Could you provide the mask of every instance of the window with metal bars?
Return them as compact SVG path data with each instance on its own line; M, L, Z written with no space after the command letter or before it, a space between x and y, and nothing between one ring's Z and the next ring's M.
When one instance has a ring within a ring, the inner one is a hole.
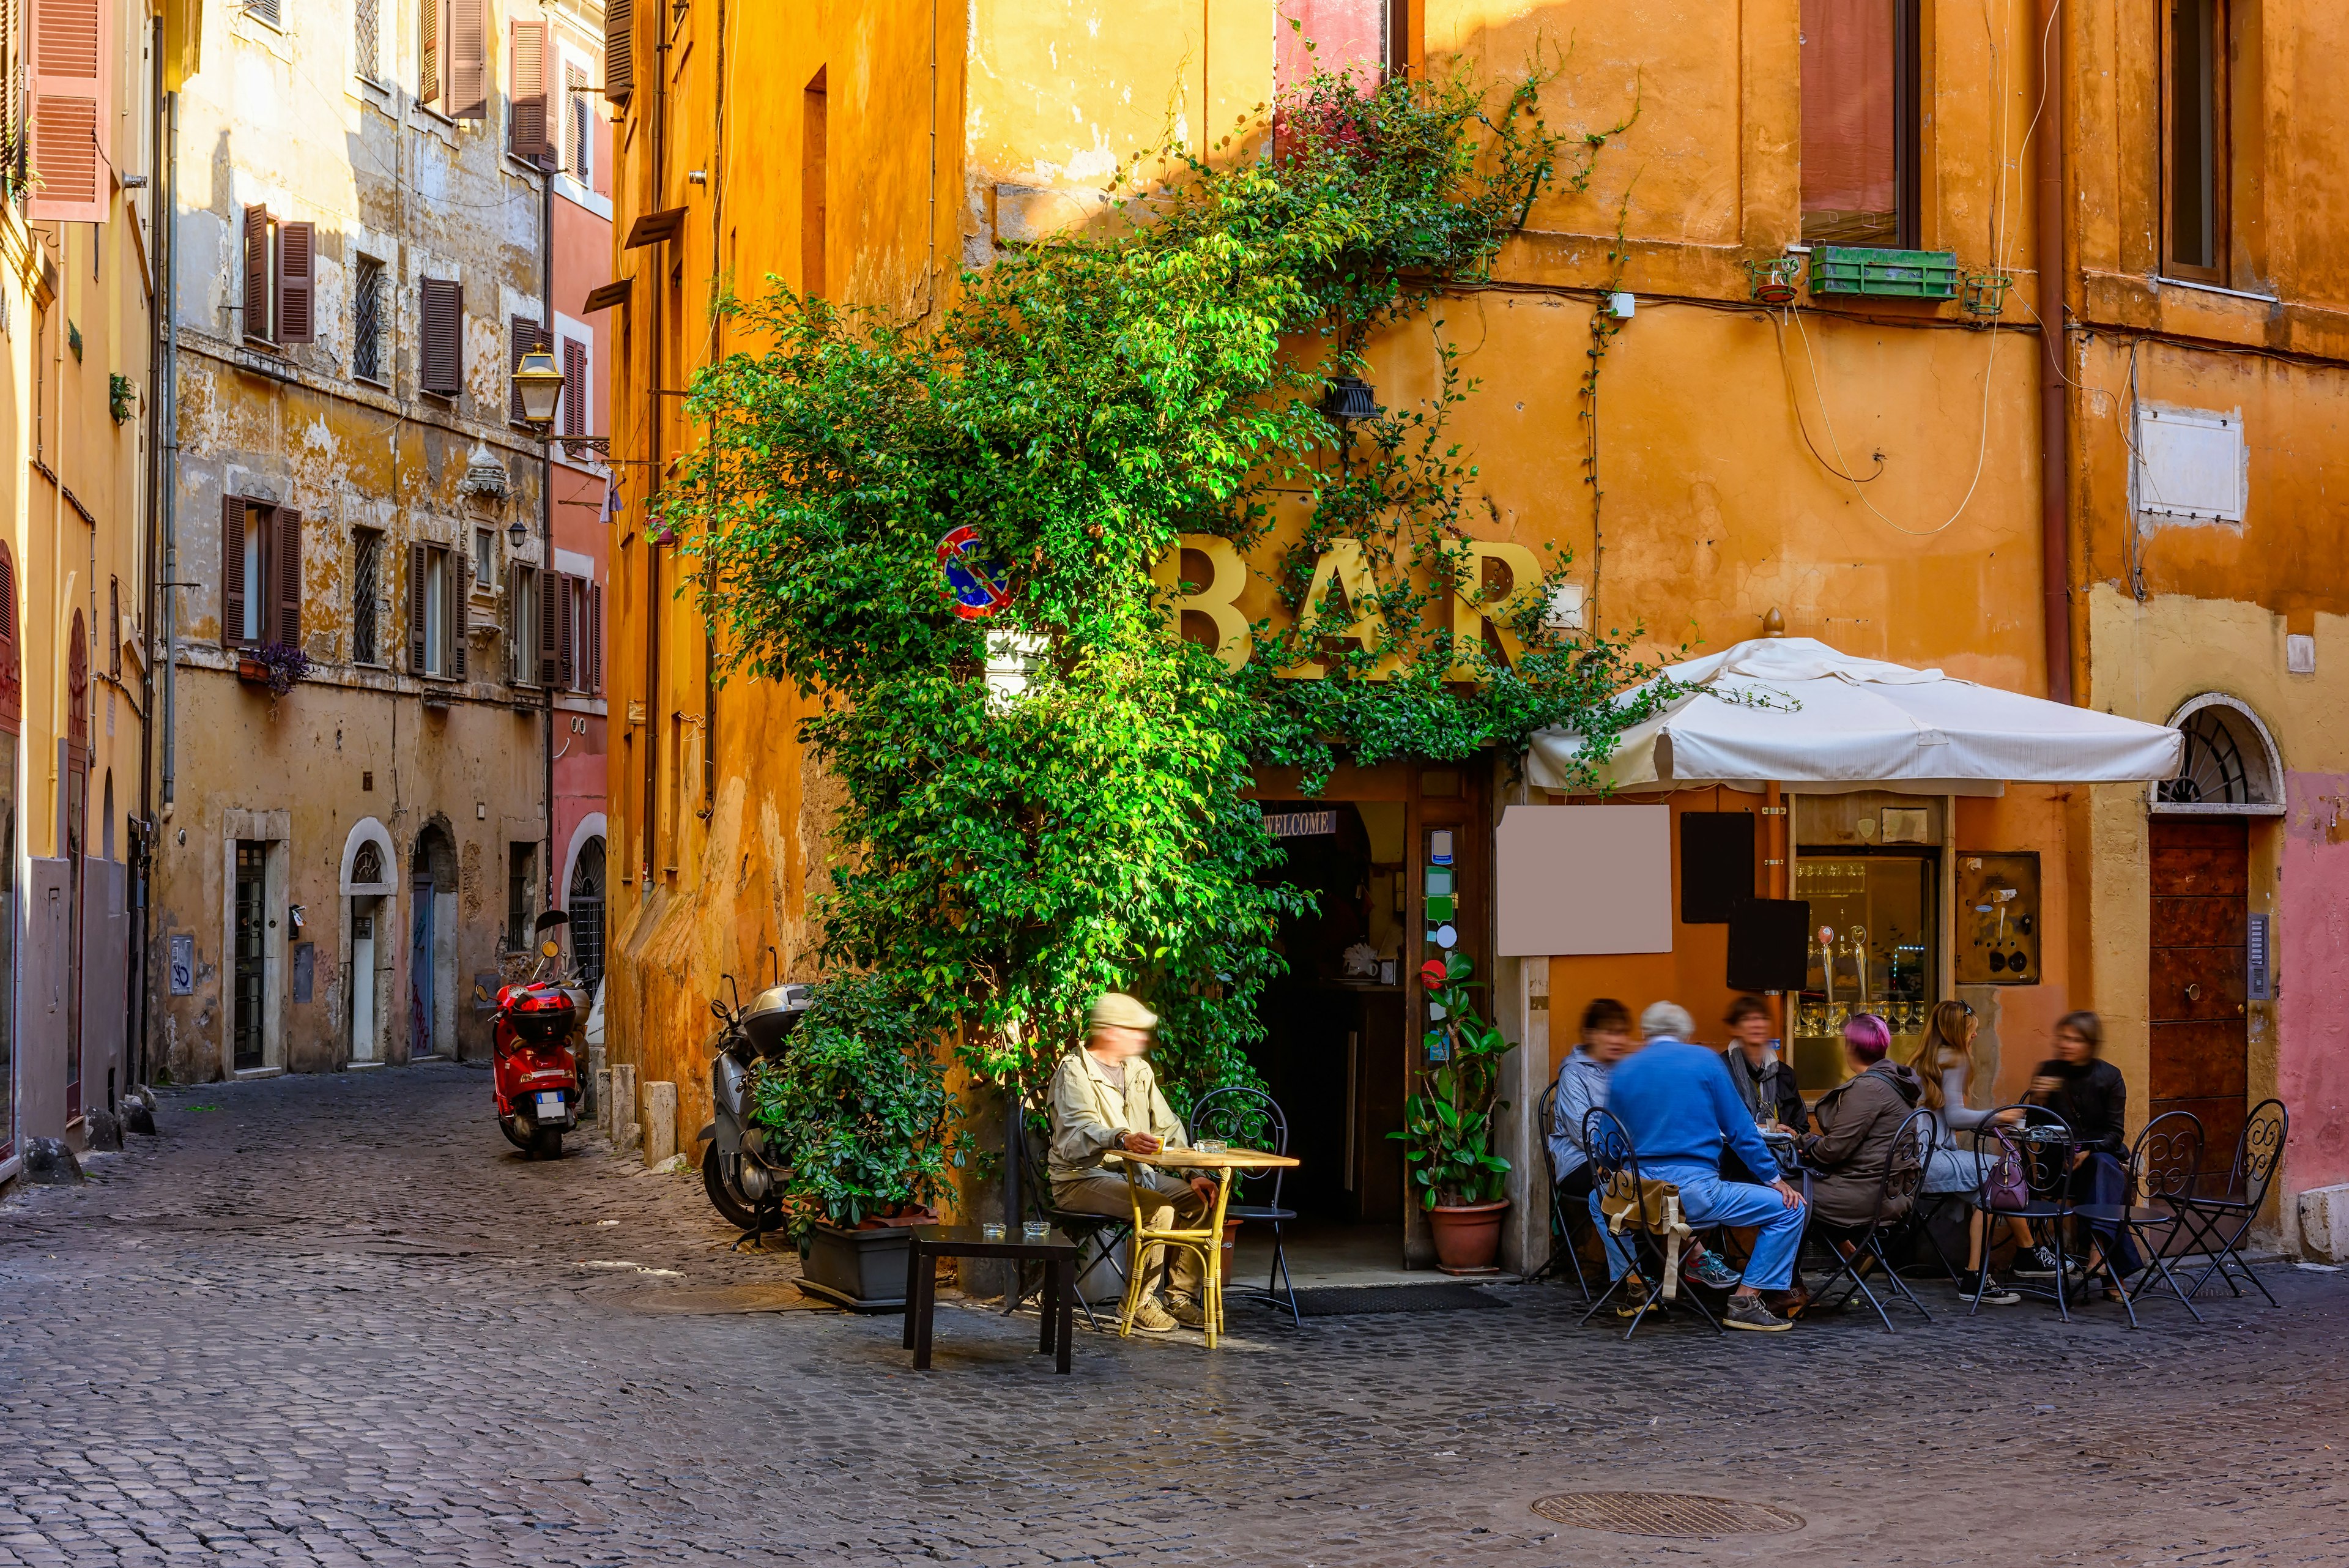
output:
M354 530L353 617L353 662L376 666L383 663L379 618L384 535L374 529Z
M380 67L380 0L354 0L354 67L356 74L370 81L379 80Z
M383 360L385 270L380 260L362 254L357 258L354 286L354 324L352 373L355 378L379 383L385 381Z

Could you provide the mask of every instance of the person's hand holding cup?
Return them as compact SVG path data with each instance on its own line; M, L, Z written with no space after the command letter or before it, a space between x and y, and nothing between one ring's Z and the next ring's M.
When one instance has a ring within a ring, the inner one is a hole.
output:
M1127 1132L1121 1135L1117 1147L1125 1152L1146 1155L1159 1153L1164 1147L1161 1139L1148 1134Z

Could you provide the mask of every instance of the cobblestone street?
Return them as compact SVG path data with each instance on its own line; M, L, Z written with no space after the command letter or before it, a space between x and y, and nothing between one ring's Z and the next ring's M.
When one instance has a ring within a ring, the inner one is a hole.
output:
M732 1253L694 1178L640 1174L586 1137L559 1164L526 1162L496 1133L484 1071L443 1065L171 1091L159 1138L92 1160L86 1188L26 1191L0 1210L0 1563L971 1563L1620 1564L1709 1562L2267 1563L2349 1562L2343 1371L2349 1286L2336 1274L2268 1270L2285 1311L2205 1293L2206 1331L2156 1305L2137 1334L2103 1304L2068 1329L2035 1303L1883 1334L1869 1315L1723 1340L1674 1325L1632 1343L1575 1326L1568 1290L1510 1289L1508 1311L1309 1320L1301 1332L1236 1305L1235 1343L1210 1357L1192 1336L1123 1343L1081 1332L1071 1378L1033 1355L1034 1321L941 1305L936 1371L911 1375L895 1321L809 1310L692 1315L693 1292L787 1282L786 1257ZM1775 1503L1807 1521L1797 1533L1668 1542L1557 1527L1529 1508L1545 1494L1604 1488L1683 1490Z

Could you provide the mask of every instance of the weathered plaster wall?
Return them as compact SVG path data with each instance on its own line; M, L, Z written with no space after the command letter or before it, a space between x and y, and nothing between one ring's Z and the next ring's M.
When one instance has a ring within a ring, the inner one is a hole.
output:
M2277 962L2282 1050L2273 1081L2293 1116L2293 1136L2288 1147L2287 1185L2294 1191L2349 1182L2349 1009L2342 1005L2349 992L2349 772L2292 774L2284 830Z

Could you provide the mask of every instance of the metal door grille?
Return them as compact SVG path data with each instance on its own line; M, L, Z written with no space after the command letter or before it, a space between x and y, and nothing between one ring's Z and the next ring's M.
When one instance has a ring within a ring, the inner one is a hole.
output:
M243 1071L264 1065L263 1012L264 1002L264 844L240 841L236 854L233 983L233 1035L234 1069Z

